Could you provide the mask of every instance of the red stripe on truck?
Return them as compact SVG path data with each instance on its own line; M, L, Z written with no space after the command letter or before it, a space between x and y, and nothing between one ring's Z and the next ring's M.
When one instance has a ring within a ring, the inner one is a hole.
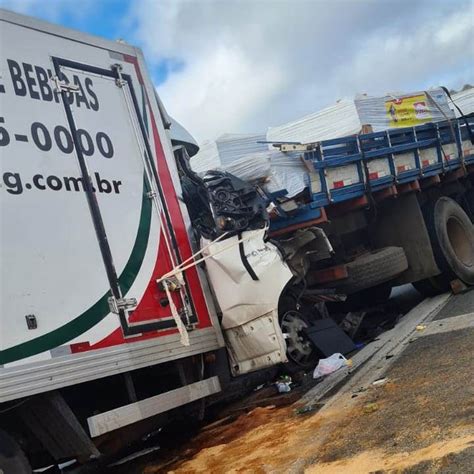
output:
M189 239L177 196L165 156L154 117L151 113L151 122L155 144L155 148L157 159L157 163L158 173L167 205L170 215L179 250L183 261L191 257L193 253L190 244ZM196 267L192 267L186 271L190 288L188 288L191 294L198 318L198 327L203 328L211 325L210 319L205 299L197 272Z
M192 255L192 250L174 185L162 145L155 119L151 109L150 101L147 95L147 105L150 110L150 119L155 147L155 151L157 159L156 164L160 182L166 202L164 203L169 213L181 258L184 261ZM130 322L144 322L150 319L157 319L170 316L169 306L160 306L160 299L166 296L157 288L156 279L172 268L165 242L164 235L161 235L155 266L148 285L137 307L130 316ZM185 271L189 285L188 291L193 301L198 320L197 329L202 329L211 326L211 322L206 302L196 268L191 268ZM124 339L121 327L118 327L105 338L90 347L94 349L163 336L176 332L176 329L163 330L150 332L133 338ZM135 57L124 55L124 60L133 64L140 83L144 83ZM182 307L182 303L176 299L175 303L178 308ZM161 232L165 232L169 235L167 228L161 228ZM173 294L174 298L179 296Z

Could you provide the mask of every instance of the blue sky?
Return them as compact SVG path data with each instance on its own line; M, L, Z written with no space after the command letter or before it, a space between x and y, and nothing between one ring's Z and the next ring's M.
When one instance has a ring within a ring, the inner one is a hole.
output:
M353 98L358 92L373 95L396 91L417 91L440 85L459 89L464 83L474 83L474 0L175 0L0 0L3 7L114 40L119 38L143 48L154 82L167 109L201 141L226 132L257 132L316 111L345 97Z
M44 20L60 24L63 26L106 38L116 40L120 38L137 45L133 40L134 32L137 27L136 21L130 14L138 2L131 0L99 0L92 2L92 0L85 0L74 2L70 0L0 0L0 6L20 13L24 13ZM180 71L184 66L183 61L178 58L160 58L154 61L151 71L154 83L158 86L167 80L169 75Z

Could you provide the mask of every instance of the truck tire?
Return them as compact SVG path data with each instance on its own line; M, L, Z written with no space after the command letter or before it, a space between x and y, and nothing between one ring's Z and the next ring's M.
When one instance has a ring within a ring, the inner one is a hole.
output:
M379 249L363 255L346 265L348 272L348 278L341 281L338 287L342 292L349 294L355 293L359 291L377 286L389 281L400 274L408 268L408 262L403 248L397 247L388 247Z
M315 367L318 361L319 357L315 347L307 337L304 330L312 326L312 320L321 316L316 311L312 310L304 305L300 308L293 295L287 294L283 294L280 299L279 306L279 321L282 332L286 335L287 354L288 362L283 365L285 370L290 376L304 369L308 370Z
M433 204L426 206L423 211L436 262L443 273L442 278L444 284L448 284L452 280L457 278L470 285L474 285L474 226L469 217L459 204L451 198L445 196L440 198ZM437 276L438 284L441 280Z
M16 441L4 431L0 429L0 473L5 474L32 474L32 469L24 453Z

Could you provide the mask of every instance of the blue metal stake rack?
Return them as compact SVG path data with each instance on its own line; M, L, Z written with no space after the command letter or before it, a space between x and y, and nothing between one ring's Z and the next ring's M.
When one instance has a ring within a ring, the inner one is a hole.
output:
M445 175L461 168L467 174L474 173L474 143L470 140L474 135L474 116L442 122L425 124L413 127L388 130L322 141L316 144L312 150L303 153L303 158L311 172L308 176L308 185L311 196L309 201L290 214L286 214L271 220L271 231L279 231L321 218L324 208L340 202L353 199L394 186L422 180L437 175ZM352 180L331 181L331 177L336 176L344 171L352 173ZM371 172L370 167L376 165L386 169L383 173ZM400 165L400 160L406 164Z

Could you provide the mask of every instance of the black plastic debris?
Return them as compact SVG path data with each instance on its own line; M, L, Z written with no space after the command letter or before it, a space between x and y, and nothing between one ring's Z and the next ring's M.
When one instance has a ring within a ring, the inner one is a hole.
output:
M337 324L332 318L326 318L314 321L311 327L305 329L305 332L308 338L319 351L326 357L327 357L335 353L347 354L355 350L356 346L352 340Z

